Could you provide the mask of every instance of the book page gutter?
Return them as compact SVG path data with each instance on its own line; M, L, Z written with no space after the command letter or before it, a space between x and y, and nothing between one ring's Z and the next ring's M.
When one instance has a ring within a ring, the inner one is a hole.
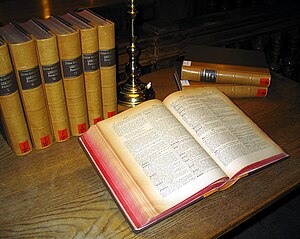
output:
M164 102L177 118L187 127L190 132L215 160L222 169L226 172L230 178L245 167L254 163L284 152L236 106L220 92L214 89L200 90L193 90L182 92L167 98Z
M108 140L121 159L124 165L149 200L151 200L156 207L158 211L163 211L170 207L175 205L193 195L200 190L219 180L225 180L226 175L189 133L160 101L152 100L143 104L143 110L139 106L132 109L129 115L125 112L113 117L113 119L104 121L99 124L105 135L109 135ZM132 113L135 109L136 113Z

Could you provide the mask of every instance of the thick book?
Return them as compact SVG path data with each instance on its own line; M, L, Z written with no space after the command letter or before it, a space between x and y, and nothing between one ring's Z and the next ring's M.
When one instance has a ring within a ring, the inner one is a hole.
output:
M239 98L258 97L266 97L268 92L268 87L259 86L247 85L226 84L198 82L186 80L180 80L179 84L181 85L181 89L184 90L191 88L202 87L215 87L224 93L230 98Z
M49 31L56 35L58 46L58 50L60 58L65 95L67 106L69 120L71 132L71 135L75 136L79 136L87 130L89 126L88 119L86 101L85 91L83 70L81 49L79 31L75 29L54 17L55 16L50 16L49 18L41 20L37 20L51 30Z
M266 97L268 92L268 87L258 86L248 85L226 84L210 82L203 82L188 80L181 80L178 73L175 68L174 78L179 90L184 90L192 88L203 87L214 87L218 89L224 93L230 98L239 98L258 97Z
M220 190L224 190L241 178L257 170L287 157L287 153L279 146L223 93L217 89L205 87L175 92L168 96L163 102L155 99L140 104L109 119L100 122L93 126L79 138L81 144L96 170L100 174L117 203L132 227L134 231L138 232L144 229L192 203Z
M31 19L27 21L19 24L34 40L37 50L41 73L42 82L44 85L45 92L50 118L52 128L54 136L56 142L62 142L68 140L71 134L70 129L67 109L65 97L61 70L60 65L58 49L57 45L56 36L50 32L47 28L40 24L34 19Z
M17 82L15 74L9 53L8 47L6 43L0 39L0 108L1 118L4 129L8 143L13 151L17 156L21 156L30 153L32 150L32 145L29 132L27 125L26 120L21 101L19 94Z
M99 48L100 68L101 76L102 92L102 99L103 105L104 119L108 118L117 114L117 95L116 64L115 38L115 26L113 22L87 9L79 11L75 13L90 21L93 25L97 27L98 31L98 42Z
M16 74L19 89L28 127L30 132L31 138L34 148L38 149L42 149L52 145L53 141L54 141L51 126L43 87L39 67L37 53L33 39L19 28L17 25L10 22L2 27L0 28L0 32L4 39L8 44L13 64Z
M101 80L100 68L99 59L98 34L97 28L81 17L74 12L70 12L65 14L60 17L66 21L79 31L80 34L83 63L83 68L85 83L86 96L87 102L87 106L89 121L89 125L95 124L103 119L103 112Z
M184 50L184 58L181 69L181 79L206 82L224 83L246 85L254 85L258 86L269 87L271 80L271 76L264 53L256 50L249 50L228 48L192 45L188 45Z

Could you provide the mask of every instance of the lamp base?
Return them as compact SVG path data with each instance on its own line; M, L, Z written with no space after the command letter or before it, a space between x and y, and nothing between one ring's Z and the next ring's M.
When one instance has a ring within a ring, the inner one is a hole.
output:
M122 105L124 105L128 107L133 107L143 102L154 98L155 94L150 81L147 85L139 80L137 80L133 82L129 80L126 81L118 86L118 103Z

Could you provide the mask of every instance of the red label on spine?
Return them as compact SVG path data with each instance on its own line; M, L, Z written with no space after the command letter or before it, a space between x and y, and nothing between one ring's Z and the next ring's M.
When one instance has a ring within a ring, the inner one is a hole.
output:
M20 143L19 142L19 147L22 154L30 151L31 149L30 145L29 144L28 140L25 141Z
M68 133L67 129L62 129L64 130L60 130L58 131L59 139L62 141L68 139L69 135L68 137Z
M79 124L78 127L78 133L81 134L87 131L87 127L86 123L81 123L83 124Z
M107 113L108 114L108 118L112 117L112 116L116 115L116 111L112 111Z
M265 89L258 89L257 92L256 96L263 97L261 96L266 96L267 92L267 90Z
M94 124L95 124L101 121L103 119L100 117L94 119Z
M265 87L269 86L270 82L269 78L260 78L260 86L267 86Z
M42 147L46 147L46 146L50 145L51 141L50 143L50 137L48 134L47 136L40 138L40 140Z

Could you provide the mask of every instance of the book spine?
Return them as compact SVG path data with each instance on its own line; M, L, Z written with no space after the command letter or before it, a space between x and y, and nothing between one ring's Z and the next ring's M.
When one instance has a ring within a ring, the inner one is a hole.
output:
M17 79L22 101L27 121L33 144L36 149L41 149L45 148L49 146L53 143L53 137L51 129L45 97L40 74L39 67L35 45L32 39L30 41L24 42L20 44L9 44L9 48L12 55L12 59L15 70L17 74Z
M187 80L191 80L205 82L224 83L228 83L246 85L253 85L258 86L269 87L271 79L271 76L268 69L263 70L263 69L259 70L243 67L234 66L230 66L211 64L202 64L204 65L198 64L193 65L184 62L181 69L181 79Z
M5 42L4 44L0 46L0 107L1 117L2 121L9 145L17 156L21 156L30 153L32 150L32 145L29 132L27 126L26 120L21 101L19 94L17 83L10 57L7 45Z
M100 69L98 48L98 32L96 27L89 29L84 29L80 30L81 42L83 61L83 68L85 81L85 85L87 104L89 122L90 126L95 124L103 119L103 113L102 94Z
M55 140L57 142L62 142L68 140L70 136L70 129L65 97L62 77L57 46L56 38L55 36L45 39L35 41L37 46L39 61L41 69L41 74L45 90L47 102L50 118Z
M81 50L79 33L77 30L76 32L64 35L57 35L57 39L60 58L61 64L64 87L67 106L69 121L70 123L71 135L75 136L79 136L83 134L89 128L88 121L86 101L84 81Z
M269 87L257 86L250 86L242 85L238 85L236 86L217 86L217 88L231 98L236 98L255 97L263 97L267 96L268 88Z
M268 87L258 86L240 85L209 83L198 83L191 84L186 80L181 80L181 85L183 90L185 90L190 88L201 87L215 87L227 95L228 97L233 98L237 98L256 97L263 97L267 96L268 91Z
M115 41L115 27L113 22L107 21L111 24L102 26L98 26L99 53L100 61L100 66L102 89L102 95L103 105L104 119L109 118L116 114L117 114L117 101L116 78L116 64Z

